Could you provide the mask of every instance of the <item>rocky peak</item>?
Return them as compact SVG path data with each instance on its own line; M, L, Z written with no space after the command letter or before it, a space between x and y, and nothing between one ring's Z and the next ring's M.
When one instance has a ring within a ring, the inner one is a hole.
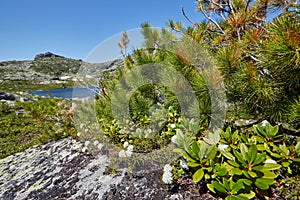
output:
M54 58L58 57L63 58L65 57L49 52L45 52L47 53L43 53L37 54L34 58L34 60L40 60L44 58Z

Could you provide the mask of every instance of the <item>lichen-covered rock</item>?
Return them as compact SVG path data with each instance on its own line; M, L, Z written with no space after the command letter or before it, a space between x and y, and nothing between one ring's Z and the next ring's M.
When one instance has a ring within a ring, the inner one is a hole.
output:
M108 175L104 174L106 168L109 160L107 156L101 154L94 156L82 153L82 144L73 139L67 138L59 141L52 142L42 146L30 148L25 151L5 158L0 161L0 199L6 200L15 199L39 199L43 200L48 199L101 199L103 194L109 189L110 185L119 183L124 175L124 172L114 175Z
M100 153L94 154L83 153L83 144L71 138L66 138L61 140L45 144L45 145L32 147L24 151L0 160L0 200L20 200L24 199L28 200L69 199L100 200L179 200L198 199L196 200L217 199L207 193L199 194L199 186L191 182L182 186L177 183L173 185L164 185L161 179L163 170L158 167L143 168L131 174L127 174L126 168L120 168L118 174L113 175L105 173L109 164L109 157Z

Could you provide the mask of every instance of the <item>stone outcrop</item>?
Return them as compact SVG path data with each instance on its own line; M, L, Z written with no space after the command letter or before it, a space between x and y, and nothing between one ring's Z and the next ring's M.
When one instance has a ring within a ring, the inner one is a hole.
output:
M101 199L103 194L108 190L110 186L119 183L124 176L124 172L114 175L105 175L105 170L109 160L106 155L100 155L94 156L81 152L82 144L71 138L67 138L59 141L49 143L39 147L33 147L24 151L0 160L0 199L10 200L11 199L38 199L42 200L49 199Z
M37 54L34 58L34 60L40 60L44 58L54 58L58 57L63 58L65 57L49 52L45 52L47 53L43 53Z
M118 174L109 174L105 173L110 159L105 155L98 153L94 155L83 153L84 144L69 137L37 147L32 147L24 151L0 160L0 200L11 200L15 199L20 200L25 199L30 200L61 199L112 200L158 200L215 199L209 194L200 195L189 191L182 187L180 192L180 187L176 186L170 187L161 182L162 173L162 169L145 169L133 174L127 175L126 168L120 169Z
M19 95L9 93L3 92L0 91L0 101L19 101L23 102L32 101L31 99L24 97L23 97Z

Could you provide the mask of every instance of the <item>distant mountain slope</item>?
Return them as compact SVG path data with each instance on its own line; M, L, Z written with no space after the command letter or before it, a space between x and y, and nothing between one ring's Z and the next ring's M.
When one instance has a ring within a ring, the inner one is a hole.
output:
M0 91L8 91L12 92L19 91L30 91L38 89L50 89L59 88L63 86L71 87L73 79L83 76L89 75L89 77L94 77L98 75L101 71L105 70L114 69L117 65L121 65L120 61L115 61L103 63L95 64L88 63L81 60L77 60L61 56L48 52L44 54L37 54L34 60L20 61L10 61L0 62ZM77 74L79 70L80 70L80 74Z

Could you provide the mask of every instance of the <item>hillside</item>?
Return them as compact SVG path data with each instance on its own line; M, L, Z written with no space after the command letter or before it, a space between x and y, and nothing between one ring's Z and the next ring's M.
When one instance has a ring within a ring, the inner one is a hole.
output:
M89 77L94 77L98 76L100 72L106 69L115 67L115 62L110 62L95 64L88 63L81 60L76 60L71 58L67 58L53 54L49 54L54 56L40 56L43 55L47 55L47 53L43 54L38 54L34 60L18 61L10 61L0 62L0 91L10 92L23 91L28 91L48 89L54 89L64 87L73 87L73 81L80 77L85 76L89 74ZM80 70L80 74L77 74L79 70Z

